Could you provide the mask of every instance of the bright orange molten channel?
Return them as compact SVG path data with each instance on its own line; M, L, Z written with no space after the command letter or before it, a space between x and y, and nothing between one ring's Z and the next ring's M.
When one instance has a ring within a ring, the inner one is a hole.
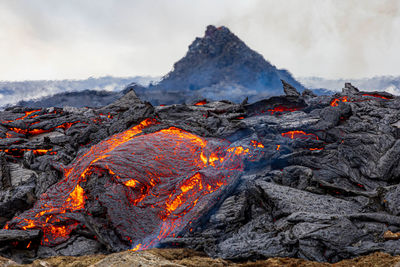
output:
M363 96L368 96L372 97L381 98L386 100L390 100L390 98L382 96L383 95L375 94L363 94Z
M312 139L319 140L318 136L315 136L317 135L311 133L307 133L303 131L288 131L290 132L281 133L282 136L285 137L293 139L306 139L310 138Z
M26 114L14 120L3 121L3 123L8 123L19 120L24 120L24 119L29 117L32 118L36 117L37 115L30 116L30 115L39 111L41 111L41 109L36 110L26 111L24 113Z
M117 134L102 142L101 145L92 147L83 155L74 162L72 167L65 169L64 175L64 179L47 192L43 194L39 200L35 204L34 208L25 212L12 220L19 222L12 227L19 228L24 230L34 228L42 229L44 233L41 244L45 245L53 245L63 242L69 238L69 234L77 227L78 223L72 220L61 226L55 226L63 220L60 215L70 212L76 212L80 211L84 208L86 196L84 190L79 184L86 180L86 175L90 174L90 165L103 158L107 157L107 153L111 151L120 144L125 142L133 137L150 125L155 124L154 120L148 119L143 121L138 125L129 129L123 133ZM5 229L11 228L7 223Z
M272 109L268 109L268 110L271 114L272 116L274 113L281 112L292 112L300 110L302 108L296 107L289 107L283 106L279 105L281 106L277 106Z
M330 105L333 107L334 107L338 106L340 102L349 102L349 100L347 96L341 96L343 97L336 98L331 101Z
M203 100L204 101L200 101L194 104L194 105L199 106L207 104L207 101Z
M141 134L144 129L158 123L152 119L146 119L139 124L121 133L115 135L91 147L87 152L80 155L64 170L64 178L42 195L31 210L26 211L6 224L6 229L42 229L43 233L42 244L50 246L62 243L68 239L73 231L80 225L73 214L86 213L85 206L88 199L98 198L107 208L107 216L111 221L119 235L125 242L130 242L134 250L150 248L163 238L175 235L199 216L198 212L225 186L244 169L244 160L265 147L254 139L248 146L230 146L229 142L221 140L211 141L180 129L172 127L147 134ZM105 193L94 197L85 191L85 184L93 177L103 177L105 173L110 176ZM149 221L143 218L143 214L152 219Z

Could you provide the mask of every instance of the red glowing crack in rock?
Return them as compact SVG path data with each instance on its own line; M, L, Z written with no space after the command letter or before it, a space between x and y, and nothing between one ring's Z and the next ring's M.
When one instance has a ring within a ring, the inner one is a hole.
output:
M138 125L111 137L92 147L84 154L77 157L65 171L63 179L44 193L31 209L14 218L6 225L5 229L27 229L34 228L43 230L42 244L49 246L59 244L69 239L71 233L80 224L69 214L84 213L90 215L86 209L96 201L106 209L107 216L121 240L131 244L134 250L153 247L160 239L177 234L199 217L205 208L212 206L211 200L220 195L222 191L236 179L244 167L244 159L263 149L263 144L253 141L246 147L230 145L227 141L215 139L206 139L174 127L147 134L140 135L143 129L158 123L151 119L146 119ZM97 179L95 183L89 182Z

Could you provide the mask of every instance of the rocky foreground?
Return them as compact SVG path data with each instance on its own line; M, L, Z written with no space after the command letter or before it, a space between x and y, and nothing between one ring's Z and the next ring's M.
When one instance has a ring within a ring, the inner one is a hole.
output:
M375 253L368 256L364 256L349 260L344 260L334 264L314 262L301 259L287 258L273 258L251 262L237 263L225 260L208 258L205 254L186 249L151 249L146 251L136 252L129 251L107 255L90 255L78 257L54 257L46 259L35 260L32 264L21 265L5 258L0 258L0 264L4 267L22 266L43 267L83 267L87 266L106 267L133 267L137 266L146 267L151 267L155 266L162 267L180 267L184 266L191 267L219 267L226 266L249 267L278 267L282 266L319 267L327 267L331 266L338 267L361 267L365 266L382 267L396 267L400 266L400 256L391 256L385 253Z
M190 266L191 262L226 265L240 262L269 260L258 264L315 264L332 263L378 252L400 255L400 99L384 92L363 92L347 83L341 93L333 96L317 96L307 89L301 94L289 84L283 81L284 96L273 97L250 104L245 101L241 105L226 101L209 102L204 100L188 105L153 106L141 100L131 91L118 101L100 109L33 109L14 107L0 113L0 164L1 168L0 215L0 255L19 263L64 261L72 266L86 266L72 259L55 256L83 256L78 261L105 266L122 264L123 259L135 261L160 261L159 265L178 264ZM379 261L392 264L398 259L385 254L374 254L370 257L346 262ZM114 254L115 252L156 248L190 248L198 252L182 250L154 250ZM105 254L101 257L84 255Z

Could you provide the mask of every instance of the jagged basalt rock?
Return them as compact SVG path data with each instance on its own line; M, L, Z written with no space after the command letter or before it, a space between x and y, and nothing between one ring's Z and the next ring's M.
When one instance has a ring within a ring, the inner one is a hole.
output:
M134 91L130 91L121 99L103 108L28 109L16 107L0 112L0 151L1 179L0 202L0 222L5 231L36 231L32 238L8 237L12 242L2 246L0 254L19 262L57 255L78 255L155 247L186 247L206 252L210 256L224 259L221 263L231 264L227 260L242 261L276 257L296 257L322 262L334 262L378 251L399 255L400 240L396 237L400 230L399 205L400 99L380 92L368 94L345 85L348 90L334 96L313 96L307 93L301 95L287 85L287 95L267 99L248 104L237 104L227 101L197 101L190 105L182 104L155 107L137 97ZM226 29L208 28L205 39L197 42L207 47L207 40L224 33ZM227 48L221 44L209 53L210 58Z
M308 97L316 97L317 95L312 91L308 89L306 89L302 92L302 96L307 98Z
M345 87L342 89L342 93L345 95L352 95L356 94L360 92L359 89L354 86L350 83L345 83Z
M300 95L300 93L291 85L285 81L283 80L281 80L283 87L284 92L286 96L290 96L299 97Z

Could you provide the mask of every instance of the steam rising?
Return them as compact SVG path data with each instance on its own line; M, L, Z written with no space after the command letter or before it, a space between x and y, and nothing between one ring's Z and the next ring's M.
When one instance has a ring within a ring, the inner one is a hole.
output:
M7 80L84 78L90 76L113 75L117 76L150 75L160 76L167 73L175 61L182 57L194 36L201 36L207 24L226 25L250 46L279 67L288 69L297 76L321 76L331 78L355 78L377 75L399 75L398 66L400 59L398 48L400 44L400 2L396 0L377 1L289 0L283 2L255 0L243 1L224 0L188 1L180 0L168 1L154 0L146 1L102 0L98 1L80 0L63 1L37 0L0 1L0 59L0 79Z

